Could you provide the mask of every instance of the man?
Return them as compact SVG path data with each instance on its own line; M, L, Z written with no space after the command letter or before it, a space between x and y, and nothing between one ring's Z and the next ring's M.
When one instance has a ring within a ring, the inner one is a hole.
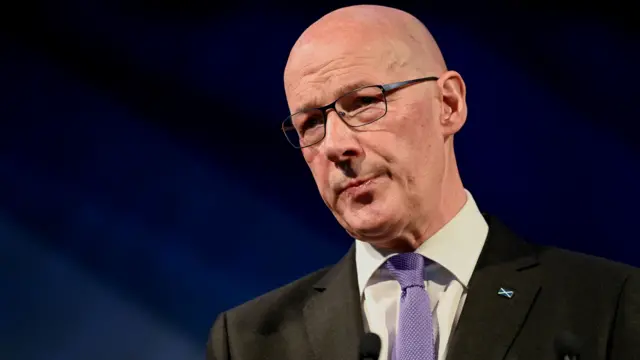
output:
M581 351L583 359L640 359L640 275L637 269L593 257L526 243L494 218L481 213L459 177L453 145L454 135L464 126L467 116L465 83L459 73L448 70L435 41L420 21L403 11L379 6L355 6L336 10L311 25L294 45L284 71L285 90L292 115L283 124L283 131L294 148L300 148L328 208L356 242L339 264L319 271L222 314L214 322L207 348L207 358L244 360L263 359L357 359L359 342L366 331L381 336L380 359L410 360L427 359L552 359L559 352Z

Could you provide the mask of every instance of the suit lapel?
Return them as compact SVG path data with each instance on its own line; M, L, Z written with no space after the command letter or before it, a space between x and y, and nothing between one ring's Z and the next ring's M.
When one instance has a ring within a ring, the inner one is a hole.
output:
M540 289L540 271L533 246L521 240L496 219L488 218L490 228L488 237L469 285L467 298L456 329L449 345L448 360L496 359L503 359L514 341ZM508 292L513 291L512 298L498 294L501 288Z
M361 312L360 299L357 282L355 259L355 247L352 246L344 258L329 271L314 287L315 294L311 298L303 310L306 328L312 348L317 360L357 360L359 343L363 331L363 321Z

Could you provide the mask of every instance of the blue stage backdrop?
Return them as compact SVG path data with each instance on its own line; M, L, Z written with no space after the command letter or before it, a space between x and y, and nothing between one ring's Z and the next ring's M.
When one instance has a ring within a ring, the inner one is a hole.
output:
M9 12L0 41L0 180L0 352L2 359L98 360L111 359L202 360L208 330L217 313L338 260L352 243L322 202L300 154L289 146L278 128L287 111L281 76L290 46L305 27L338 3L302 8L244 4L235 8L221 8L207 2L126 2L65 0ZM639 37L626 21L587 12L555 14L498 6L471 10L399 5L427 23L441 46L450 68L461 72L468 85L469 119L456 141L462 177L483 210L494 214L528 239L639 265L638 236L640 157L638 91Z

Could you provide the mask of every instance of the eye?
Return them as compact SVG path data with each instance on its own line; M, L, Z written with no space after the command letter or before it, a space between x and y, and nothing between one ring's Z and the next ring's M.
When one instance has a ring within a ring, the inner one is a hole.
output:
M352 92L344 96L338 103L339 108L345 110L346 113L351 114L359 113L373 107L379 107L379 105L384 103L384 95L379 87L367 87Z
M354 103L354 107L356 108L371 105L376 103L380 101L380 99L376 97L372 96L361 96L356 99Z
M302 135L307 131L320 127L321 127L324 121L324 118L321 112L314 110L310 113L303 113L297 116L294 120L294 126L301 135Z
M312 117L314 118L310 118L303 123L301 130L304 131L319 125L323 121L317 117Z

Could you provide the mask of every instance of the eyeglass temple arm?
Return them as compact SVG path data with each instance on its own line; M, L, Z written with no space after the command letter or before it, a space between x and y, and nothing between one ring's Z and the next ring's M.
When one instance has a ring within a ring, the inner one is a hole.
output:
M438 77L434 76L429 76L431 77L427 77L409 80L390 84L383 85L382 87L385 92L389 92L405 86L425 81L433 81L438 80Z

